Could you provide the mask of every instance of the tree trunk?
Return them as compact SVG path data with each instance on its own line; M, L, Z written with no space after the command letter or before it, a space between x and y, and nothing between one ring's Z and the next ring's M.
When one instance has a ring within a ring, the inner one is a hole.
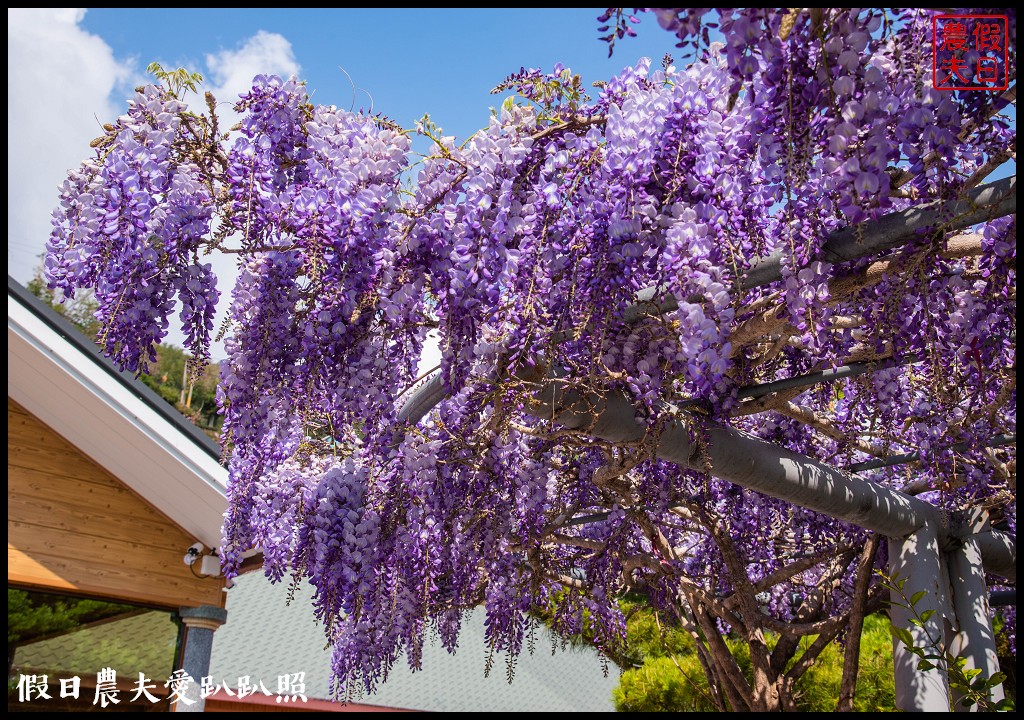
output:
M874 560L879 544L879 535L872 533L863 551L858 567L844 653L843 672L839 698L836 709L840 712L852 712L855 693L857 676L859 672L859 657L861 638L866 610L868 591Z

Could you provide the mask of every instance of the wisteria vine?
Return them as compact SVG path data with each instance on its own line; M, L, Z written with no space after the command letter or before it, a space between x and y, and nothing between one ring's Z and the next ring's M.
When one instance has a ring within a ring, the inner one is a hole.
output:
M739 632L750 644L755 686L722 659L706 660L725 708L786 707L798 673L764 639L764 633L840 635L852 617L881 601L874 589L855 607L856 579L883 559L861 529L653 458L649 444L613 447L532 413L542 380L555 374L584 397L625 391L652 438L667 420L687 422L699 443L705 421L725 423L839 467L916 450L919 462L867 472L869 480L910 492L951 511L980 504L1015 534L1015 449L989 446L990 437L1015 433L1015 214L954 231L940 222L906 245L862 260L832 263L822 253L829 234L918 204L953 200L980 182L1015 143L1015 129L1000 113L1015 96L940 92L930 87L930 65L916 55L931 22L927 11L695 9L655 13L692 59L685 64L641 62L590 90L569 69L521 70L495 88L509 97L484 128L460 144L426 120L408 131L382 117L313 105L302 82L260 75L234 107L244 118L233 136L220 131L211 98L204 113L188 109L176 87L143 87L62 188L44 272L65 294L95 288L104 349L122 367L143 373L177 303L189 351L207 359L218 293L206 254L237 253L241 275L231 294L220 395L230 479L223 551L227 574L237 573L243 552L259 548L271 579L307 578L331 643L338 693L375 688L402 654L416 668L429 632L454 651L464 611L484 606L488 665L503 652L511 667L540 615L565 635L585 631L612 656L623 641L622 593L641 593L696 633ZM418 425L399 418L430 332L438 336L446 398ZM743 399L740 388L861 361L883 361L885 368L849 381ZM742 280L758 259L780 251L782 279L750 289ZM631 35L628 16L612 9L600 19L613 25L608 41ZM415 165L409 138L418 132L434 145ZM656 287L650 311L636 312L637 292Z

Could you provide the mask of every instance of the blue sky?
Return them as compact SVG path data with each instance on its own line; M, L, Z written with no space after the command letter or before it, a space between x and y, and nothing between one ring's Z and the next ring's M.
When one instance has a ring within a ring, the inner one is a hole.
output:
M449 133L464 138L487 122L489 108L501 102L488 91L520 66L550 69L558 61L581 73L588 82L607 78L644 55L657 59L674 48L673 37L659 28L653 17L642 18L639 37L622 40L611 60L597 33L599 8L584 9L408 10L387 9L291 10L188 10L170 9L8 10L9 273L23 283L32 276L49 230L49 215L66 171L88 155L88 141L100 134L99 125L119 115L133 87L146 80L145 68L151 61L201 72L220 101L230 102L258 72L293 74L307 81L315 102L380 111L407 127L426 112Z
M81 27L102 37L119 57L139 56L140 62L151 59L201 70L207 54L235 50L260 32L278 34L290 43L291 51L317 102L349 107L353 101L350 82L339 67L372 96L374 108L407 126L427 111L450 132L464 136L487 122L487 108L495 102L488 91L508 74L523 66L549 69L560 61L591 80L605 79L642 55L673 50L673 37L659 28L652 18L644 18L641 36L620 42L618 52L609 60L605 44L598 40L596 17L601 9L402 10L396 9L284 10L89 10ZM360 91L355 107L369 106L369 97Z
M600 9L339 9L335 10L8 9L8 273L21 282L29 280L39 265L59 187L67 172L89 154L88 142L102 133L99 127L121 113L133 87L149 80L144 68L152 61L201 72L227 115L230 104L257 73L294 74L306 81L315 102L347 108L371 108L408 127L426 112L448 133L463 139L487 122L490 107L499 105L502 98L488 94L491 88L522 66L549 70L559 61L582 75L586 83L608 78L645 55L657 63L666 52L676 53L673 36L659 28L654 17L642 13L637 37L620 40L611 59L597 31ZM232 263L223 260L214 264L226 292L234 277ZM1012 171L1010 163L992 179ZM170 342L180 342L180 335L171 334Z
M50 215L67 171L89 155L88 142L101 134L100 126L120 115L134 87L149 80L144 68L154 60L169 68L182 66L205 75L204 87L214 92L225 114L238 93L246 90L255 73L293 74L306 81L315 102L356 109L369 107L408 127L426 113L448 133L463 139L487 122L490 107L500 105L501 97L489 95L490 89L522 66L550 70L558 61L580 73L587 83L607 78L646 55L656 62L667 52L674 52L674 37L660 28L653 17L641 17L638 37L621 40L612 59L598 36L596 18L604 9L385 9L285 10L239 9L8 9L8 273L23 284L36 273L50 227ZM235 275L232 262L224 258L214 263L224 291L229 291ZM169 342L182 342L173 327Z

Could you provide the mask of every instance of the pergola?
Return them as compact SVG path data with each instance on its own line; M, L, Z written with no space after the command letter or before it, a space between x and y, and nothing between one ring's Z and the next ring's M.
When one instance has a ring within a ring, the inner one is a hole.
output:
M338 634L329 626L339 687L361 679L368 692L407 646L417 654L427 622L445 623L444 643L455 646L460 611L486 603L492 651L510 651L509 677L532 612L553 610L552 625L567 634L589 627L612 654L622 646L621 590L634 588L675 616L693 639L717 709L795 709L802 675L833 640L848 633L838 710L852 708L861 624L892 589L899 708L949 710L961 663L992 680L997 664L985 572L1015 581L1015 538L999 530L996 509L1015 504L1015 461L994 448L1015 444L1015 176L981 185L1015 155L1015 135L1001 117L976 138L971 137L1015 99L1015 86L961 108L923 92L926 77L897 78L908 35L899 30L863 75L831 72L856 67L883 14L807 12L760 13L722 16L730 50L678 74L670 58L653 74L646 59L605 85L595 106L566 68L512 74L495 91L518 89L484 129L457 148L426 116L414 131L434 142L413 183L411 134L385 118L314 105L300 81L260 75L238 104L244 137L230 150L209 97L209 116L186 111L182 98L199 76L155 67L159 85L142 87L125 114L92 144L97 156L69 175L48 246L47 282L67 294L96 287L104 351L131 371L142 368L178 297L189 352L208 356L217 294L209 253L238 255L243 268L223 331L231 337L220 390L231 477L222 558L229 574L244 565L242 552L261 547L277 579L290 570L314 581L319 618L358 617ZM413 378L431 328L445 343L441 373ZM746 84L761 61L740 51L760 26L772 29L762 83ZM913 654L942 645L958 655L955 673L913 662ZM867 470L921 465L907 485L872 482ZM702 12L690 10L665 18L685 43ZM888 541L889 582L871 584L881 537ZM721 636L729 626L750 654L733 653ZM895 22L916 34L927 29L922 16ZM759 427L742 419L777 411ZM815 29L834 18L829 40Z
M555 372L541 380L529 413L612 444L633 444L649 439L656 457L694 470L709 470L713 476L878 533L889 541L890 577L906 579L902 592L908 597L925 590L914 610L929 618L921 625L910 622L916 616L895 598L891 613L893 625L908 630L916 646L927 646L929 636L944 639L950 650L988 678L999 669L990 616L986 571L1016 581L1016 549L1014 536L991 528L984 510L974 509L952 518L935 506L916 497L858 478L857 471L916 461L914 454L897 455L840 469L728 427L705 422L706 447L697 447L687 427L674 421L651 440L636 418L632 402L623 392L585 396L573 389L570 379ZM867 258L906 245L922 230L941 223L950 233L1015 212L1015 176L972 189L955 203L932 203L886 215L878 220L834 233L824 244L824 257L833 263ZM916 658L895 638L893 646L898 709L910 711L949 711L951 698L948 678L942 669L918 670ZM891 356L741 389L740 398L755 399L809 387L916 360ZM402 408L401 418L415 424L446 397L440 373L436 372L413 392ZM661 313L675 308L675 299L651 288L641 293L625 320L630 323L650 313ZM780 280L780 254L755 261L740 283L746 290ZM885 262L871 265L863 272L863 283L882 275L890 267ZM581 524L605 518L606 513L570 519L566 524ZM1014 434L992 438L991 445L1014 444ZM965 234L959 245L965 256L975 238ZM1000 685L993 700L1003 698Z

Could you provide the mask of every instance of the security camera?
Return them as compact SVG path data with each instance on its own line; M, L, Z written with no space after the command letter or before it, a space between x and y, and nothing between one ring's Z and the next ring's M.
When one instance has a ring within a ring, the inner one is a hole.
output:
M183 558L184 564L191 566L201 555L205 548L204 544L200 542L196 542L188 548Z

